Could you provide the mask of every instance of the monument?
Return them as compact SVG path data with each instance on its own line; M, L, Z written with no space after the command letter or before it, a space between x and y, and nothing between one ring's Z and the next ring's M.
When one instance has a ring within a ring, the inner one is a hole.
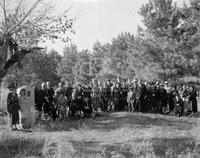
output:
M21 112L21 120L20 118L22 126L25 129L29 129L33 127L35 123L35 116L36 112L35 107L35 101L34 88L29 86L23 86L19 88L18 87L17 91L19 98L20 106L21 110L20 114Z

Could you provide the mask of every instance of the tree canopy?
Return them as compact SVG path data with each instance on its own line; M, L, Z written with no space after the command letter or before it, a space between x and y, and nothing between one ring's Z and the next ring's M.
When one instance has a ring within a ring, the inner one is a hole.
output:
M61 56L55 51L36 54L27 56L22 63L23 68L17 71L20 73L33 72L25 79L29 82L36 82L34 81L30 81L31 75L40 82L48 80L57 81L67 79L73 83L80 82L84 83L90 81L95 78L98 79L128 79L137 78L143 80L153 81L162 80L173 80L190 76L195 77L199 77L200 59L200 9L198 0L194 1L191 0L191 5L184 4L183 7L179 7L171 0L149 0L149 3L143 5L138 13L142 16L144 27L139 26L136 35L126 32L122 32L109 43L104 44L99 41L95 42L92 50L84 50L78 51L77 46L73 44L66 46L63 52L63 56ZM40 29L36 29L38 36L43 38L47 35L51 38L55 39L58 38L56 34L65 31L59 27L64 27L67 31L72 30L73 19L66 20L66 25L62 26L63 22L60 18L57 22L53 23L53 26L48 29L47 24L42 27L38 24ZM24 25L28 27L28 19L26 19ZM35 67L31 65L37 65Z

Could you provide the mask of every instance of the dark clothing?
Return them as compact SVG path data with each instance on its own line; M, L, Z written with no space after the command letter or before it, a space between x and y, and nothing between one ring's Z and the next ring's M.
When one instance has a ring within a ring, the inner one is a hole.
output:
M9 93L7 99L7 110L11 118L12 124L13 125L17 124L18 122L19 124L19 111L20 109L18 97L16 93L15 94L11 93Z
M71 98L72 92L73 92L73 88L71 87L66 87L65 90L65 95L67 98Z
M158 104L160 104L160 108L159 112L162 113L164 112L162 110L164 106L165 109L167 106L167 93L165 89L163 88L160 89L159 99L160 103Z
M197 98L196 100L197 95L197 91L195 90L193 90L193 91L189 93L189 101L193 102L192 103L192 112L196 113L198 111L197 106Z
M108 86L104 87L101 89L101 97L106 97L104 98L110 99L111 97L111 88Z
M181 95L183 98L187 98L189 95L189 94L188 90L185 89L181 91Z
M120 89L116 87L114 87L113 90L113 98L119 98L120 96Z
M121 93L120 95L121 91L120 90L122 89L115 87L113 89L113 97L114 109L115 111L119 111L120 109L120 103Z
M109 102L111 98L111 88L108 86L104 87L101 89L101 94L102 106L102 110L105 111L103 112L108 111Z
M48 113L53 119L54 120L55 120L57 116L56 113L57 110L54 103L54 93L55 95L54 90L53 88L47 88L46 92L47 90L47 97L46 95L48 109Z
M77 111L82 111L84 115L85 116L89 116L92 112L91 100L90 91L89 89L85 90L87 89L82 90L81 88L80 90L76 89L74 93L75 93L74 95L74 99L71 103L70 109L71 111L72 116L74 116Z
M123 109L128 106L127 99L128 91L128 87L124 86L126 87L122 87L122 95L121 106L121 110L125 110Z
M44 100L43 93L41 89L40 90L36 88L35 91L35 104L36 110L40 111L41 113L43 104L44 101L42 100Z
M82 89L78 90L78 88L75 92L75 100L82 100L83 98L83 96L84 94Z
M85 88L83 91L83 106L82 106L81 110L83 113L85 117L90 116L90 115L92 112L91 97L91 88Z
M89 88L85 88L83 91L83 98L84 108L82 109L85 116L86 115L90 115L92 113L91 98L91 90L92 92L91 88L87 87Z
M158 96L157 92L158 92L156 87L154 86L152 86L151 89L151 104L152 110L150 110L154 113L157 113L158 111L158 107L157 102Z
M183 114L183 102L181 98L179 98L179 99L174 101L175 107L175 115L182 116Z
M152 97L151 88L149 85L146 89L146 96L145 100L146 108L147 112L152 112Z
M72 98L72 95L73 89L70 85L69 87L65 87L65 95L67 99L67 106L70 106Z
M101 90L101 95L102 105L102 109L104 112L107 111L108 107L108 103L107 90L104 86Z
M78 90L80 89L76 89L74 93L75 93L74 96L74 100L72 101L72 105L70 107L72 114L73 117L77 111L81 111L81 110L83 106L83 90L82 89Z
M43 103L41 104L43 104L42 107L43 113L48 113L49 111L49 107L47 97L48 94L46 89L41 89L41 93L40 91L41 95L41 99Z
M47 88L47 99L50 105L51 103L52 105L52 103L54 100L54 89L52 88Z
M92 92L91 88L84 88L83 91L83 97L86 98L90 98L91 100L91 92Z
M140 85L142 86L138 86L136 89L136 109L140 111L141 112L146 112L145 98L146 96L146 89L145 85Z
M92 90L92 105L95 112L96 110L97 112L98 108L102 108L102 103L100 89L99 87L93 87Z
M171 100L170 99L171 103L170 105L171 105L169 108L170 111L173 111L175 107L175 101L174 103L175 97L178 93L177 90L173 90L172 89L170 98Z

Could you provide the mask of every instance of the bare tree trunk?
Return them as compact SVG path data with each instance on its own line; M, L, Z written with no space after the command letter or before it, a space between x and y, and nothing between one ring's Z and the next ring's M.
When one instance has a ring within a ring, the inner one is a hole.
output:
M3 94L8 92L5 92L5 90L3 86L3 81L4 77L0 76L0 110L3 110L5 112L7 109L7 104L6 106L7 103L5 98L5 94Z
M4 78L0 77L0 108L3 108L3 105L2 100L3 102L2 97L2 86L1 86L3 79Z

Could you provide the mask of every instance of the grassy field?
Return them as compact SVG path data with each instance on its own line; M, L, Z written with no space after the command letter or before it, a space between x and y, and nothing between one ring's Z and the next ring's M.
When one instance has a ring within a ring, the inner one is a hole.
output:
M94 119L76 119L57 122L47 121L49 122L42 121L35 127L31 133L19 132L10 132L7 127L3 118L0 122L2 126L1 130L0 157L11 157L11 155L18 157L26 157L30 156L45 157L50 157L54 156L60 158L66 158L70 157L81 158L97 158L95 157L104 158L130 158L134 157L145 158L156 158L160 157L175 158L179 157L182 158L200 158L200 124L198 118L179 118L170 116L166 116L149 114L133 113L122 112L120 113L109 113Z
M130 158L187 158L200 158L200 121L198 117L194 118L178 117L149 114L133 113L121 112L119 113L108 113L93 119L69 119L65 121L58 121L54 122L50 121L40 121L35 127L31 133L23 132L12 132L8 129L7 120L6 118L0 118L0 158L6 158L17 157L21 158L26 157L50 157L65 158ZM7 90L5 88L1 96L1 102L6 103ZM5 109L5 105L1 105L0 109Z

